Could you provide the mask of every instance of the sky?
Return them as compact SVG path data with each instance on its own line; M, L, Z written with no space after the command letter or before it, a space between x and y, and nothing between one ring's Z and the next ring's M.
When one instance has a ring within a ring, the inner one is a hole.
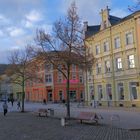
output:
M74 0L0 0L0 63L8 63L7 59L11 51L24 48L27 44L32 44L36 35L36 29L38 29L42 28L49 32L50 32L54 22L59 19L64 17L66 15L67 11L68 8L73 1ZM115 16L122 17L126 16L131 13L128 9L129 5L133 6L138 1L136 0L75 0L76 5L77 7L77 11L79 15L81 22L88 21L89 25L100 24L100 16L99 14L102 8L104 10L107 5L111 9L110 14Z

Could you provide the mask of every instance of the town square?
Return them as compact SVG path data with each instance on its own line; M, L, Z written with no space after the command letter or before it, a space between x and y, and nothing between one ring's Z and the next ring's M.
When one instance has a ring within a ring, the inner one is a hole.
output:
M6 0L0 0L0 93L0 140L140 140L140 0L85 0Z

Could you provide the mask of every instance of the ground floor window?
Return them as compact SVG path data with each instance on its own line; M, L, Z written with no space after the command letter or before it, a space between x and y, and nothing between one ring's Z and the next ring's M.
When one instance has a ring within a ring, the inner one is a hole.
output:
M133 101L134 100L138 98L137 95L137 82L130 82L130 97Z
M80 100L83 101L84 99L84 92L82 90L80 93Z
M98 100L101 100L103 97L102 89L102 85L98 85L97 87L98 91Z
M61 89L59 92L59 100L62 101L63 99L63 91Z
M118 96L119 100L124 100L124 90L123 83L118 83L117 89L118 87Z
M69 91L70 100L73 101L77 100L76 99L76 91L74 89L73 91Z
M94 89L92 85L90 86L89 87L89 92L92 100L94 100Z
M112 89L111 84L107 84L106 87L107 98L108 100L112 100Z

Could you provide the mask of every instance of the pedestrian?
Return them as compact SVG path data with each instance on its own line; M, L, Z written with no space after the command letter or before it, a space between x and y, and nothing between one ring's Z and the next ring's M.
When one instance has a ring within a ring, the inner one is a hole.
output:
M3 111L5 117L6 115L8 110L8 106L6 102L4 102L3 107Z
M17 103L17 109L21 109L20 102L19 100Z
M12 98L11 101L12 106L13 106L14 100L14 98Z
M46 104L46 99L43 99L43 104Z

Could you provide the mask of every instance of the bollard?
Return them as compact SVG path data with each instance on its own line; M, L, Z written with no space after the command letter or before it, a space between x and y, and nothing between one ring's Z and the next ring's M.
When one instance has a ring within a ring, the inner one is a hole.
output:
M61 118L61 126L65 126L65 118Z

